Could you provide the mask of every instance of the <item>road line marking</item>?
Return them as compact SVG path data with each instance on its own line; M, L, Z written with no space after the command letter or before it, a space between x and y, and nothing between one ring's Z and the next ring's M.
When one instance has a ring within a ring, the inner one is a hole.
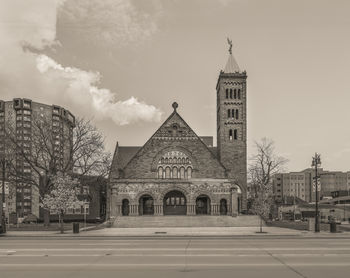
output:
M181 248L17 248L12 249L15 251L114 251L112 250L121 251L185 251L185 247ZM317 247L313 248L188 248L187 251L263 251L322 251L350 251L350 248L328 248ZM4 249L0 249L0 252L8 252L8 250Z
M30 267L28 268L41 267L39 268L48 267L134 267L182 267L186 264L183 263L179 264L172 263L174 264L167 264L169 263L161 264L128 264L122 263L124 264L113 263L115 264L96 264L86 263L80 264L82 263L74 264L75 263L69 264L65 263L49 264L23 264L9 263L5 264L1 263L0 268L11 267ZM215 264L211 263L205 263L201 264L187 264L187 266L192 267L239 267L260 266L258 267L275 266L282 267L281 263L238 263L219 263ZM339 266L344 266L349 267L349 263L288 263L288 265L293 266L318 266L322 267Z
M115 257L271 257L267 254L190 254L185 254L109 254L107 256ZM103 257L108 254L50 254L44 253L46 254L0 254L0 257ZM312 254L281 254L277 253L273 256L292 257L300 257L298 258L307 257L349 257L350 254L316 254L318 253Z

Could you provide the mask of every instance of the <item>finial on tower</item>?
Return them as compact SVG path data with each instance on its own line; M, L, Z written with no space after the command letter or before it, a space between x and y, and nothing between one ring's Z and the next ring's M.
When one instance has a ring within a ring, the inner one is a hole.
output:
M178 107L178 103L177 102L173 102L172 106L174 109L175 112Z
M232 39L231 41L228 37L227 40L227 41L229 45L229 52L231 56L232 54L232 47L233 43L232 45Z

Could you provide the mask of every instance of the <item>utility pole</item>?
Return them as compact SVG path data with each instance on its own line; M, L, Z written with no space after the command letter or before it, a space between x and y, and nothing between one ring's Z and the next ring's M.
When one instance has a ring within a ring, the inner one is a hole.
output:
M321 163L320 154L315 153L315 155L312 159L312 167L315 167L315 194L316 198L315 209L315 232L320 232L319 217L318 201L319 197L318 190L318 169L317 169L320 164L321 166Z

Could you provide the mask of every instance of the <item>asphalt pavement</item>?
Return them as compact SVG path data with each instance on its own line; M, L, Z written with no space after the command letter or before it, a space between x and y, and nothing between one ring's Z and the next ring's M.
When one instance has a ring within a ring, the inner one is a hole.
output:
M194 237L186 238L120 238L116 239L106 238L56 238L32 239L12 237L14 238L0 238L0 278L31 277L86 277L167 277L260 277L281 277L285 278L294 277L348 277L350 270L350 240L346 238L281 238L277 237L233 238Z

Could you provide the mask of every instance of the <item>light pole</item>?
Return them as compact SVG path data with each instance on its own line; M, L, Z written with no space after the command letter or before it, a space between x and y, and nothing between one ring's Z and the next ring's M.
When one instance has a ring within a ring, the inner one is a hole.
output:
M1 159L2 169L2 194L1 207L0 211L1 215L0 214L1 219L2 233L6 233L6 227L5 210L5 176L6 162L5 158L3 158Z
M318 176L317 167L322 164L321 163L320 154L316 153L315 152L315 156L312 159L312 167L315 167L315 194L316 198L315 209L315 232L320 232L319 217L318 200L319 196L318 191Z
M84 199L84 230L86 227L86 207L87 203Z

